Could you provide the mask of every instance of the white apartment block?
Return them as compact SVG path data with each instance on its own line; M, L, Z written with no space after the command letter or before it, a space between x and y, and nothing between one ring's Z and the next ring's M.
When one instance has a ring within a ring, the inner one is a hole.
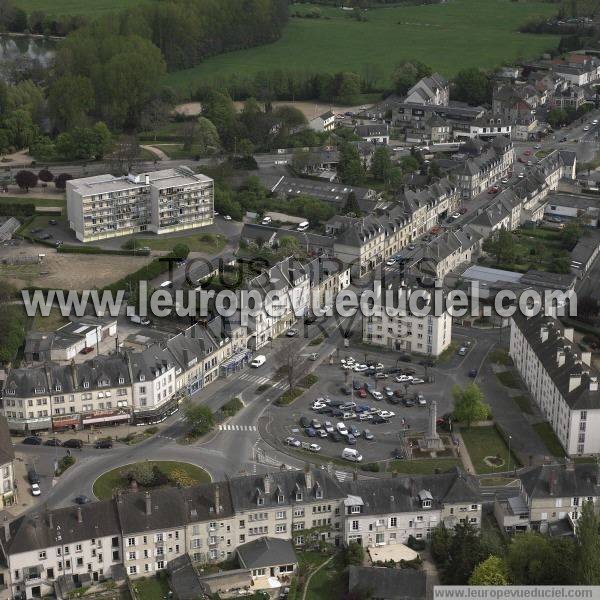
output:
M528 318L516 313L511 320L510 354L534 401L550 424L568 456L598 454L600 450L600 395L597 372L591 365L591 353L581 352L573 342L573 330L566 328L554 317L541 315Z
M451 344L452 322L452 317L446 312L437 313L432 301L432 294L429 294L430 315L414 314L407 310L405 314L394 315L387 310L382 297L382 304L376 307L375 314L367 316L363 314L363 341L367 343L381 346L397 351L410 352L437 357ZM411 292L411 288L403 287L397 282L388 284L387 289L382 289L382 296L389 292L394 294L394 303L398 302L396 296L400 288L407 295Z
M15 477L14 464L15 458L14 451L7 422L3 416L0 416L0 507L10 506L18 501L15 483Z
M152 232L158 234L176 232L208 225L213 222L214 184L213 180L186 167L118 177L109 174L67 181L67 211L69 224L80 241L87 242L144 232Z

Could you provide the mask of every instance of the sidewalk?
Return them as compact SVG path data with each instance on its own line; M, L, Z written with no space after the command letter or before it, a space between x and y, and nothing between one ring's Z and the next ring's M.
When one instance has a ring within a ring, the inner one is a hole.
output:
M453 435L459 440L458 452L464 467L467 472L474 475L476 474L476 472L468 451L461 434L458 429L453 429Z

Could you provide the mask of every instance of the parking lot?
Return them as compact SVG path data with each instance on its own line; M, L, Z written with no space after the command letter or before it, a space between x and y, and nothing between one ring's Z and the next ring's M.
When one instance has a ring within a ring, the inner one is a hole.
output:
M449 412L453 403L448 384L439 381L447 378L446 374L431 366L425 367L420 359L413 357L410 362L395 359L399 354L370 350L368 354L354 352L349 348L346 355L342 352L332 365L327 362L320 365L315 372L320 381L288 407L282 407L272 412L274 421L272 430L278 432L282 442L291 437L303 444L317 444L320 448L318 454L340 459L345 448L350 447L357 450L365 463L393 458L394 450L401 447L404 435L411 436L427 431L430 401L436 400L438 418ZM358 372L353 369L344 369L341 362L344 358L352 356L359 364L380 365L377 370ZM348 444L348 436L342 435L337 442L331 430L338 430L338 423L343 423L349 433L355 427L358 431L355 444ZM319 399L326 399L330 402L321 402L322 408L315 410L311 407ZM407 380L409 376L428 382L413 384ZM383 410L394 414L378 420ZM352 403L356 406L340 407L338 403ZM367 429L374 439L366 439L364 433ZM330 430L327 436L320 432L326 428ZM421 403L415 398L418 394L422 395ZM409 370L410 375L401 376ZM397 378L406 379L398 382Z

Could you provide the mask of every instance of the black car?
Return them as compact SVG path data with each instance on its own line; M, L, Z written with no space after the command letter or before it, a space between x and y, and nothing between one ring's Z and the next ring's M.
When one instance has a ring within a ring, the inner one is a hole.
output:
M322 414L333 414L334 410L333 408L329 407L325 407L316 411L317 413Z
M358 390L362 388L360 387L363 387L363 383L361 381L357 380L353 380L352 385L352 386L354 390Z
M408 354L404 353L400 355L398 359L399 360L403 362L411 362L412 359L410 355Z
M333 417L343 417L344 412L341 410L337 408L333 409L332 408L332 413L331 413Z
M49 222L50 225L57 225L57 220L54 219L50 219Z
M345 403L345 401L336 399L332 399L329 403L330 406L335 408L340 406Z
M416 373L416 370L412 368L405 368L401 371L406 375L413 375L413 377Z
M311 419L305 416L301 417L299 422L300 422L301 427L306 428L310 426L311 424Z
M388 400L391 404L396 405L400 404L401 400L400 398L394 395L394 396L389 397Z
M338 432L336 431L334 431L329 434L331 438L334 442L340 442L344 439L342 435Z
M477 369L473 368L469 370L468 375L471 378L475 378L477 375Z
M435 363L433 360L429 359L424 359L426 360L421 360L419 363L421 366L432 367L436 364Z
M28 474L28 479L30 484L38 484L39 486L40 480L41 482L40 477L36 470L32 468L33 469L29 469Z
M412 407L415 405L415 401L413 399L409 398L405 398L404 401L404 406L407 407Z
M75 448L79 449L83 447L83 441L78 439L69 439L62 443L63 447L71 448Z
M23 444L32 445L41 445L43 440L39 437L35 436L29 436L25 438L22 441Z
M373 424L378 424L389 423L389 419L383 417L379 415L374 415L370 422Z
M95 443L95 448L98 449L109 449L113 447L113 442L110 440L100 440Z
M80 505L83 505L91 502L91 499L85 495L80 495L76 497L75 498L75 502Z
M392 451L392 455L394 459L404 459L406 458L406 454L404 450L402 449L396 448Z
M352 395L352 390L350 386L343 386L342 385L341 390L343 394L348 396Z
M62 446L62 442L59 439L55 438L50 438L44 442L44 445L56 447L58 447Z

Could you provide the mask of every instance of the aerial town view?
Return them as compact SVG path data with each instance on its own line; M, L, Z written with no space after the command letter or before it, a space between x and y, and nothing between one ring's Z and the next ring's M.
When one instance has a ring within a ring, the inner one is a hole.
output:
M228 598L306 600L420 600L534 598L600 598L600 1L589 0L0 0L0 600L39 598L105 600L224 600Z

